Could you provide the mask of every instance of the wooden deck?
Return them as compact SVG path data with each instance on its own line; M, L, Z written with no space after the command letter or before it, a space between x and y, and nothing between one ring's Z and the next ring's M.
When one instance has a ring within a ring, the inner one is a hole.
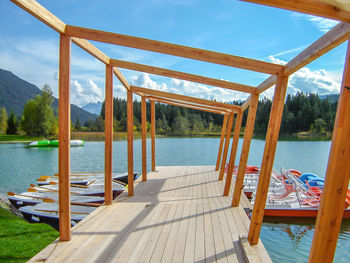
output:
M251 248L246 240L249 224L249 220L244 211L242 205L237 208L231 208L231 197L223 197L224 181L218 181L218 174L212 166L194 166L176 167L157 167L158 171L149 173L147 182L141 182L139 178L135 185L135 197L129 197L124 193L110 205L99 208L73 228L72 240L67 242L54 242L29 261L32 262L164 262L272 262L261 242Z

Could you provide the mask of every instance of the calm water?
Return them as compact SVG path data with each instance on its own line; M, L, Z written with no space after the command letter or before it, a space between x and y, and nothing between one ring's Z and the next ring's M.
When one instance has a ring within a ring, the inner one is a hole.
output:
M41 175L51 175L57 172L58 162L58 149L32 148L26 148L24 144L0 144L0 194L4 195L8 191L19 192L23 191ZM307 262L309 252L314 231L311 224L279 224L265 223L261 232L261 238L265 246L274 262ZM217 153L219 138L158 138L156 142L156 165L215 165ZM330 142L326 141L310 142L280 141L278 145L274 166L276 169L285 168L293 168L305 172L313 172L324 178L330 146ZM104 142L86 142L85 147L71 148L71 171L104 171ZM350 256L350 223L344 223L338 240L338 245L334 262L349 262ZM113 168L115 172L125 172L127 168L126 141L118 141L113 143L114 157ZM253 140L250 151L249 164L260 166L265 141L259 140ZM141 172L141 140L134 140L134 165L136 171ZM240 139L239 152L243 143ZM150 157L150 148L148 148L148 157ZM150 140L146 143L150 147ZM239 156L238 152L236 162L237 163ZM149 158L148 168L151 164Z

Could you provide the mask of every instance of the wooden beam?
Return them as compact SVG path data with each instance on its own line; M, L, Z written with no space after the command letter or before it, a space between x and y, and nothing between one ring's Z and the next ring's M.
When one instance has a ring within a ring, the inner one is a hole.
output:
M146 99L143 95L141 98L141 116L142 136L142 181L147 181L147 146L146 148L147 133L146 120L147 122L146 113Z
M74 26L70 25L66 25L65 33L72 36L96 41L113 44L144 50L176 56L203 61L223 65L245 69L270 74L278 74L283 70L283 66L267 62L246 58L200 49L180 45L158 41L136 37L98 30Z
M152 158L151 156L152 162L152 171L154 171L156 170L155 161L155 139L156 129L155 124L156 126L155 117L155 102L153 101L151 101L151 136L151 152Z
M221 133L219 148L218 152L216 165L215 170L216 171L218 171L219 170L222 154L223 145L225 136L225 132L227 128L228 114L225 114L224 116L222 128Z
M237 112L241 110L241 107L236 105L227 104L219 102L196 98L178 94L161 91L133 86L130 86L134 93L135 92L141 93L144 95L154 96L160 98L172 99L185 102L189 102L193 104L198 104L202 106L210 106L215 107L218 109L220 108L224 110L229 109Z
M326 174L325 179L325 184L322 195L320 208L317 217L314 235L309 258L309 263L318 262L333 262L334 253L336 249L337 240L344 210L345 197L347 192L350 174L350 139L349 141L350 128L350 42L348 42L347 52L341 90L338 105L333 134L331 147Z
M130 90L131 87L127 80L125 78L119 70L119 68L118 70L115 66L114 69L114 73L115 75L122 84L127 90Z
M65 33L65 30L66 24L55 16L45 8L37 2L32 0L33 1L27 0L11 0L12 2L32 15L59 33Z
M231 134L234 118L234 114L230 114L228 122L226 131L226 135L224 149L222 157L220 171L218 180L223 180L225 169L227 157L229 147L230 143Z
M251 98L253 97L249 96L241 106L241 109L243 113L249 106L251 102Z
M112 176L113 168L112 170L113 154L113 67L109 65L106 65L105 95L105 204L107 205L111 204L113 199L112 182Z
M133 164L133 94L131 90L127 90L127 142L128 162L128 196L133 196L134 194L134 185Z
M227 173L223 196L228 196L229 194L231 184L236 156L237 149L239 140L241 127L243 115L243 112L239 113L238 113L236 118L235 125L234 134L232 142L230 157L229 163L229 167Z
M323 17L341 21L350 22L350 12L343 9L339 6L338 7L334 5L329 4L324 1L310 0L241 0L243 1L250 2L289 10Z
M71 239L70 191L70 127L71 123L70 116L70 69L71 47L71 40L69 36L62 34L60 36L59 65L59 143L59 184L59 233L61 241L67 241Z
M223 114L223 115L228 113L227 111L217 110L213 108L200 106L194 106L191 104L183 102L179 102L162 98L152 97L154 96L148 96L149 99L158 102L163 103L180 107L183 107L200 111L204 111L213 113L218 114Z
M299 54L285 65L284 75L290 75L294 73L301 68L305 66L341 44L346 41L349 37L350 29L350 24L346 23L340 23L326 33L316 41ZM257 87L260 93L275 85L277 80L276 76L271 76L263 82Z
M244 138L242 148L237 176L233 195L232 202L232 207L238 207L240 202L241 192L243 188L243 184L247 163L251 141L253 135L253 131L258 104L259 95L253 95L251 101L251 105L250 103L249 110L246 125L244 133Z
M144 72L157 75L189 81L209 85L224 88L232 90L244 92L249 93L256 93L257 89L252 86L235 83L223 80L216 79L187 73L156 67L135 63L119 60L111 59L111 64L120 68L124 68L126 69Z
M110 64L110 58L88 41L84 39L76 38L73 37L72 40L73 44L74 43L81 48L91 55L93 56L100 61L105 64Z
M288 82L288 76L279 76L277 82L274 94L266 137L265 147L261 167L257 189L255 199L254 207L248 235L248 240L251 245L256 245L258 242L262 223L264 215L264 211L273 167L274 159L280 128Z

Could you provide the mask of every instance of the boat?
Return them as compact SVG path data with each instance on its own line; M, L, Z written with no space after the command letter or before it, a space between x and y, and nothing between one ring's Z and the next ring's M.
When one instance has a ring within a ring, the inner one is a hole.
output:
M42 140L40 141L34 141L30 143L29 143L28 147L58 147L59 145L59 141L57 140ZM84 145L85 142L82 140L71 140L70 142L70 146L73 147L85 146Z
M58 194L57 192L50 192L48 191L44 192L34 191L36 192L30 191L32 192L24 192L20 194L16 194L11 192L8 193L8 199L12 205L18 209L23 206L34 205L44 202L48 202L51 203L59 201ZM90 205L94 205L98 206L98 204L102 204L104 201L104 197L94 196L71 195L71 204Z
M83 173L78 175L71 175L70 180L71 185L73 186L78 185L89 185L94 183L95 181L104 180L104 174ZM41 176L37 181L38 185L48 185L52 182L58 183L58 176ZM116 182L118 182L125 185L128 184L128 173L116 173L112 175L112 180ZM138 174L136 171L134 174L134 180L138 178Z
M58 230L59 224L59 205L56 203L42 203L32 206L24 206L19 209L25 219L30 222L34 222L46 223L52 226ZM73 226L84 218L96 209L96 207L82 206L75 205L71 205L71 225Z

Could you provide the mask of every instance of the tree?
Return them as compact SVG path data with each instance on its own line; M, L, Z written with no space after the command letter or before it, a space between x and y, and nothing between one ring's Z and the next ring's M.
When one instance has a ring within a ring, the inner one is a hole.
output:
M82 130L81 129L81 127L80 122L78 117L76 120L75 126L75 130L78 131Z
M13 112L12 111L7 121L7 125L6 134L14 135L17 134L18 124L18 123L15 116Z
M40 95L38 95L33 99L28 101L24 107L21 124L22 130L27 134L33 136L42 136L46 137L50 135L57 135L57 125L51 105L53 101L52 92L49 86L45 84Z
M5 107L2 107L0 110L0 134L5 134L7 129L7 113Z

